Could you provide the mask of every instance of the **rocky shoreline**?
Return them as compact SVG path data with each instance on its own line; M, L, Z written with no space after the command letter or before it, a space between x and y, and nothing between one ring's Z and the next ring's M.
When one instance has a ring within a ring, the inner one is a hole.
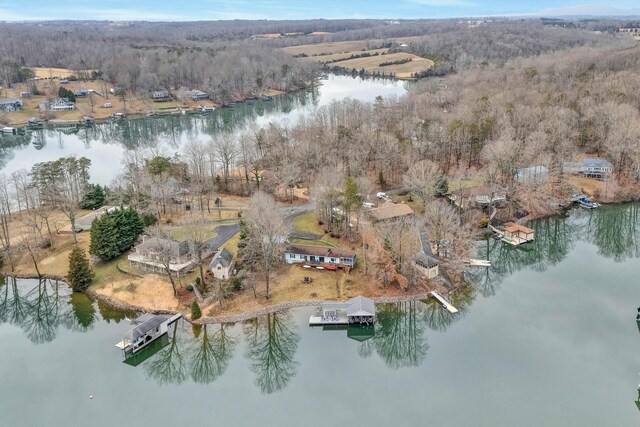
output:
M294 308L313 306L318 306L329 301L326 300L301 300L284 303L271 305L260 309L234 314L219 316L203 317L194 321L185 316L184 318L194 324L205 324L234 323L248 320L265 315L283 311ZM143 312L155 314L175 314L180 311L163 310L154 310L135 305L100 294L96 290L89 288L83 292L93 299L103 302L116 310ZM396 296L378 297L370 297L375 303L392 303L423 300L429 298L429 292L422 292L420 293ZM4 272L0 275L7 277L14 277L20 279L46 279L62 281L66 283L66 279L64 277L52 275L44 275L40 276L28 274L12 274Z

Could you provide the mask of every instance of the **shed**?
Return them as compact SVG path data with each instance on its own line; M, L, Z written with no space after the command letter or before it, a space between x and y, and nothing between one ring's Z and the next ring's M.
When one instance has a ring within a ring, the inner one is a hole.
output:
M420 251L414 258L414 262L416 267L423 275L429 279L432 279L439 276L439 262L434 256L428 255L423 251Z

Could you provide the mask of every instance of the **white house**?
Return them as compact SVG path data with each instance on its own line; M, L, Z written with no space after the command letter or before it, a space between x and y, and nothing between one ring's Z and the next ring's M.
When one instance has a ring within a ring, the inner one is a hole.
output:
M223 280L229 279L235 263L235 258L233 253L224 248L214 256L209 266L209 269L216 278Z
M308 262L313 263L322 263L347 266L352 268L356 262L356 256L355 252L343 248L319 246L307 245L290 245L285 252L285 261L289 264Z
M69 111L74 110L75 107L73 102L71 102L66 98L57 98L56 100L43 102L39 104L39 110L44 111L44 110L57 111Z

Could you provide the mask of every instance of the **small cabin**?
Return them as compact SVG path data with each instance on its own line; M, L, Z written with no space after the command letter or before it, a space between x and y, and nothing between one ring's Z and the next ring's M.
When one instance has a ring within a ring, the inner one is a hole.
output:
M192 91L187 91L186 94L189 98L195 101L200 100L205 100L209 98L209 94L203 91L199 90L190 90Z

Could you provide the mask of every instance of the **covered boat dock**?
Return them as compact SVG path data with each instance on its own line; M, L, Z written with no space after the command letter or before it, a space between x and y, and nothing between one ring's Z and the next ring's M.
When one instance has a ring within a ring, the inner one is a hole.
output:
M322 304L319 315L310 317L309 324L312 326L362 324L367 325L375 323L376 313L374 301L365 297L360 296L350 299L345 302L329 302Z

